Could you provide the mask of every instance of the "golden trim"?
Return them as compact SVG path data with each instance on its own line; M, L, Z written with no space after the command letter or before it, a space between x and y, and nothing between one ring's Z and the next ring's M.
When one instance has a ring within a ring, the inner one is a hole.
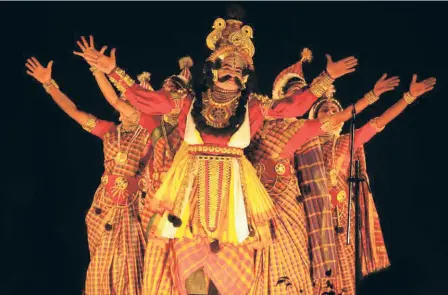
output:
M379 96L377 96L375 95L373 90L371 91L370 91L364 96L367 100L370 106L371 105L373 104L379 100Z
M409 105L413 103L417 98L417 97L411 95L410 92L406 92L403 96L403 98L406 102Z
M56 83L54 79L52 79L52 80L46 83L44 83L42 84L46 92L49 93L50 89L53 87L55 87L59 89L59 87L57 83Z
M192 145L188 147L188 152L191 153L209 153L225 155L239 156L243 156L245 154L244 153L243 149L231 147L208 146L206 146L208 145Z
M90 132L94 129L97 123L97 118L94 116L90 114L89 113L87 120L83 126L82 124L82 128L87 131Z
M334 79L331 78L327 72L322 72L316 79L315 78L311 84L310 89L311 93L317 97L321 97L328 89L333 83Z

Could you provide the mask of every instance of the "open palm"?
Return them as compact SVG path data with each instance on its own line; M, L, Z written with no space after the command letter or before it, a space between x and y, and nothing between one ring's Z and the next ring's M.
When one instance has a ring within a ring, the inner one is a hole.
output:
M43 67L40 63L35 57L30 57L32 58L28 59L25 65L28 69L27 74L33 77L42 84L50 82L52 78L51 77L53 61L50 61L47 65L47 67Z

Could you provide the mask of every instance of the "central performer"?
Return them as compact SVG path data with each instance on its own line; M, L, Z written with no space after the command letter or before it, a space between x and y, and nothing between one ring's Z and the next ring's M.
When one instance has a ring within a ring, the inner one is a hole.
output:
M242 152L249 144L252 137L262 126L266 117L277 118L289 118L303 115L337 78L354 71L358 59L350 57L334 63L327 54L327 69L316 78L309 88L299 90L280 100L275 100L253 93L254 68L253 59L255 49L252 42L253 32L251 27L234 18L226 20L218 17L213 24L213 30L205 40L212 53L207 59L196 95L191 95L179 104L173 94L165 91L149 91L138 85L121 69L116 66L115 49L110 56L86 54L86 58L107 75L137 109L149 115L161 115L179 109L178 130L183 138L183 143L176 155L171 168L167 173L161 186L151 202L154 211L163 217L156 220L154 240L172 239L172 249L175 259L172 270L175 283L181 294L187 294L184 283L190 275L198 270L202 270L207 278L211 280L221 294L247 294L253 281L253 251L270 245L275 234L273 202L258 178L255 170Z

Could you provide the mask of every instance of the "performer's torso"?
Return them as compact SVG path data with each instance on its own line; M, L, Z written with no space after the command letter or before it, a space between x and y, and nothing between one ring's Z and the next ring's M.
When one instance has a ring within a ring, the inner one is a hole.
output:
M149 134L147 130L141 127L141 131L136 135L135 131L133 132L122 132L120 136L120 142L119 144L118 133L116 129L106 134L103 141L104 163L105 173L110 174L128 176L135 176L141 168L141 160L144 154L148 150ZM121 162L116 160L118 152L126 153L126 161Z

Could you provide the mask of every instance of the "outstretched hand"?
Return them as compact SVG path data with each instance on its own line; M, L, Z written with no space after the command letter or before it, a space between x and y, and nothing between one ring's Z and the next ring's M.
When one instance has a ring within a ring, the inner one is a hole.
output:
M383 74L383 75L376 83L373 90L374 94L374 95L379 96L386 92L393 90L399 85L400 81L399 77L398 76L390 77L392 78L387 78L387 74Z
M40 63L35 57L30 57L32 58L28 59L25 65L28 69L26 73L31 76L33 77L42 84L50 82L52 78L51 73L52 73L52 69L53 61L50 61L47 65L47 67L43 67Z
M355 71L355 67L358 65L358 61L354 56L348 57L336 62L333 62L332 57L328 54L326 54L327 62L327 66L326 70L330 76L331 78L335 79L347 74Z
M417 76L418 75L414 74L412 80L409 91L410 94L415 97L418 97L422 95L427 92L431 91L435 86L436 82L436 78L432 77L424 80L420 82L417 82Z
M115 54L116 48L112 48L110 57L104 54L108 46L103 46L99 52L95 49L93 36L90 36L90 43L87 43L86 37L81 37L82 41L83 42L77 41L78 45L83 52L78 52L76 51L72 52L76 55L83 57L90 66L95 66L99 70L107 74L109 74L116 66L116 58Z
M84 53L86 53L92 56L99 57L104 54L104 53L107 48L107 46L103 46L99 52L95 47L93 35L89 35L89 42L87 42L86 38L82 35L81 40L76 42L78 46L81 50L81 52L74 51L74 54L78 55L84 58L85 61L91 66L95 65L89 61L84 55Z

